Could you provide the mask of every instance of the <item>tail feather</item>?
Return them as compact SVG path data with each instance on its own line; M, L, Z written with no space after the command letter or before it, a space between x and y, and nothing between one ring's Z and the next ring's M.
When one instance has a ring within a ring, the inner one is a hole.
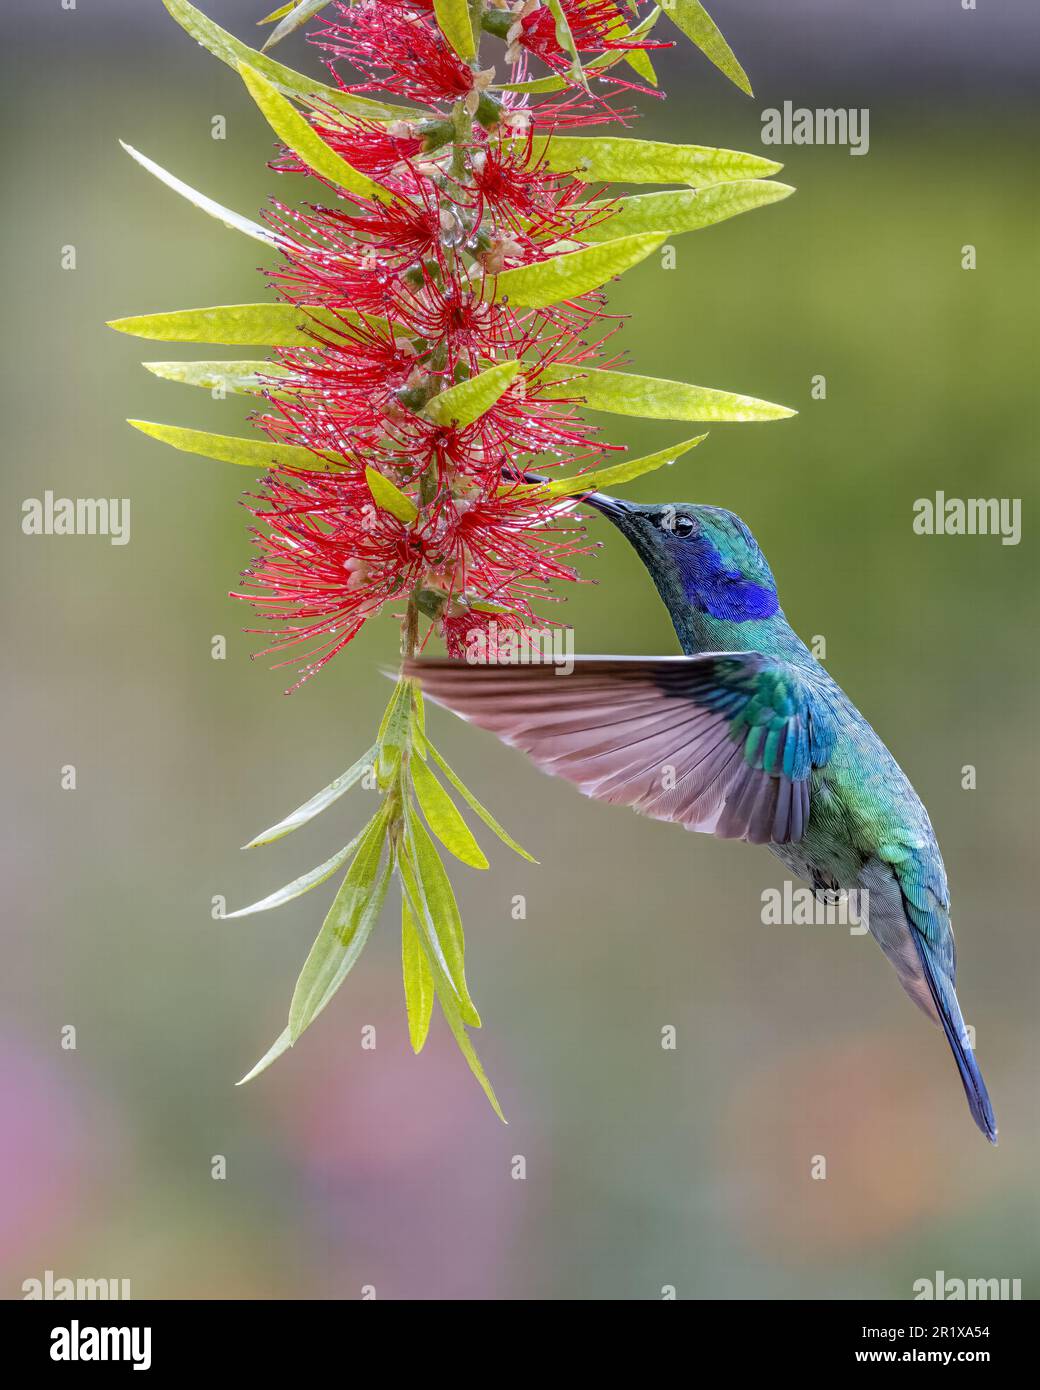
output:
M992 1106L985 1083L968 1041L967 1031L952 982L943 979L928 958L927 946L915 930L912 934L921 960L923 971L943 1029L957 1064L971 1114L977 1126L992 1144L996 1144L998 1131Z

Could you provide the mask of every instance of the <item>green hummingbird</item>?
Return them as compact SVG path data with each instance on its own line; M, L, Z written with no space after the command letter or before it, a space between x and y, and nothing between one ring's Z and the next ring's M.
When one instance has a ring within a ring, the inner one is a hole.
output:
M822 895L856 890L865 905L869 928L911 998L946 1033L976 1125L995 1144L997 1124L955 992L956 962L946 872L928 814L898 763L862 715L792 629L780 607L774 575L748 526L729 510L697 504L641 505L592 492L583 499L611 521L639 553L669 613L684 656L576 658L570 675L551 663L496 665L447 660L415 660L406 667L433 700L526 752L539 767L572 781L588 796L717 836L767 845L788 869Z

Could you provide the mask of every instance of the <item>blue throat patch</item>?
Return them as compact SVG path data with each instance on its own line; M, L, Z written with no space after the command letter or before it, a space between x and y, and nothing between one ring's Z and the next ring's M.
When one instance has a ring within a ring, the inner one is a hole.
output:
M695 547L684 548L677 553L676 558L686 597L692 606L716 619L738 623L768 618L777 612L779 603L775 586L770 582L761 584L726 566L713 546L705 541Z

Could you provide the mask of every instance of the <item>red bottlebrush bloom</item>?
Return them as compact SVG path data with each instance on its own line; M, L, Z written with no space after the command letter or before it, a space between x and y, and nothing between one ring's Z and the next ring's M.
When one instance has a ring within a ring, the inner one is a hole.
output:
M461 650L467 623L500 634L539 622L533 606L557 582L577 578L570 562L587 548L566 504L550 503L520 484L503 484L503 468L586 466L608 449L575 413L580 388L569 399L563 369L607 363L605 345L619 324L604 319L602 294L593 291L543 309L514 308L496 284L503 271L545 261L613 214L613 202L590 198L581 182L550 169L540 131L619 118L602 97L575 87L528 110L528 94L491 91L491 71L480 73L455 55L426 4L369 0L342 6L313 36L348 93L381 90L428 106L430 115L381 123L322 106L311 122L334 153L385 190L376 197L344 192L331 183L323 200L296 209L275 202L266 219L278 234L284 260L269 275L282 298L300 307L305 344L277 349L278 364L256 423L278 444L302 447L315 457L315 470L275 469L249 506L255 516L258 553L240 593L258 608L275 651L302 662L302 680L321 668L375 614L418 602L452 651ZM445 423L426 409L441 393L503 362L522 362L524 370L503 395L469 424ZM567 1L566 12L578 47L602 52L652 45L627 38L627 24L611 0ZM538 7L514 20L509 41L559 71L560 50L549 10ZM366 470L390 482L415 519L403 520L376 504ZM347 60L363 75L360 85L347 85L334 66ZM304 172L306 165L288 150L275 164L286 172ZM454 102L451 123L438 109Z

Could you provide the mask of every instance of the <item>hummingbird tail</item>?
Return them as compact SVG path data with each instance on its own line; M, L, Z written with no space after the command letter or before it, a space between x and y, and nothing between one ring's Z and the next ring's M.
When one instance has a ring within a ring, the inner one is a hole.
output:
M992 1144L997 1144L997 1127L994 1112L983 1077L975 1059L952 981L942 978L928 958L927 947L918 939L917 944L927 982L943 1029L958 1067L971 1114L977 1126Z

